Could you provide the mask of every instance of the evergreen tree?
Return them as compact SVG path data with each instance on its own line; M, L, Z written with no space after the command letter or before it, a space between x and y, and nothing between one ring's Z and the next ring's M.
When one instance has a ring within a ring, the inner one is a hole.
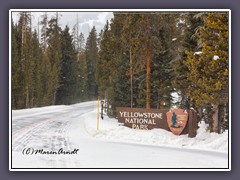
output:
M123 29L124 23L122 20L122 15L116 15L118 14L114 15L114 21L111 25L111 31L109 35L108 33L105 35L109 36L110 35L110 42L105 41L104 43L108 43L110 44L105 44L105 48L108 48L108 52L105 57L106 57L107 63L108 66L102 68L106 68L105 70L105 77L109 75L110 78L108 82L111 87L108 97L109 97L109 102L114 110L116 106L117 107L129 107L130 105L130 83L128 73L127 75L129 68L129 54L124 43L122 41ZM105 32L109 28L108 21L106 25ZM109 72L111 73L107 72L106 71L111 71Z
M151 71L152 77L151 75L152 81L152 101L153 107L158 108L170 108L172 104L172 97L171 93L173 92L172 81L173 76L172 73L172 66L171 62L173 58L173 55L171 54L169 45L167 40L166 39L167 35L165 30L160 30L159 35L161 39L162 47L164 50L159 55L155 55L155 57L153 57L152 64L152 73Z
M87 81L88 83L87 68L86 58L85 49L85 41L83 33L80 33L79 40L80 40L79 49L77 57L77 63L78 75L77 94L78 98L80 101L84 101L87 100L88 96L87 98Z
M208 13L206 19L204 26L200 30L200 38L203 44L202 50L202 54L198 56L192 52L187 53L188 58L186 64L189 70L188 79L191 83L191 85L189 88L189 94L195 102L197 107L211 103L213 106L213 110L214 114L213 122L218 122L218 111L219 105L223 105L227 104L228 100L228 36L228 13ZM213 124L210 124L212 132L213 131L219 132L218 127L213 128Z
M122 35L120 36L123 43L123 47L125 50L125 54L129 55L127 60L129 65L126 73L128 74L129 78L130 85L128 89L128 93L131 99L132 105L134 107L146 107L146 92L147 94L146 85L146 49L146 42L149 41L149 36L146 32L147 27L146 22L147 14L135 14L129 13L127 14L120 14L118 19L125 19L123 26Z
M181 41L182 47L182 51L180 55L181 56L179 60L174 62L174 76L173 85L174 87L177 91L181 98L180 102L179 107L184 109L188 109L191 107L189 106L194 106L193 101L192 103L190 97L189 99L188 90L188 86L190 86L190 83L187 78L187 75L189 71L187 67L184 62L188 59L187 58L186 50L194 52L200 51L198 43L199 41L199 30L203 25L203 21L201 17L195 16L199 13L194 13L190 12L192 13L188 13L184 16L183 16L181 21L184 21L182 30L183 34L184 37L182 43Z
M42 50L38 38L36 29L33 33L32 38L32 44L31 42L33 58L32 59L33 62L32 67L33 70L32 77L33 82L31 94L31 103L30 101L31 107L37 107L41 105L41 103L43 95L42 78L41 80L42 68Z
M42 25L41 32L41 43L43 51L44 52L46 52L47 46L47 36L48 20L48 16L46 11L42 16L43 19L42 20L40 23Z
M21 88L23 89L23 93L22 95L24 98L24 108L28 108L30 107L30 103L32 91L33 81L32 76L33 78L33 56L32 49L33 51L31 44L32 40L31 21L31 14L28 12L21 12L20 14L19 23L21 38L21 43L20 47L21 55L21 71L23 78L21 81L22 81L23 85Z
M97 66L96 66L98 59L98 55L97 40L97 36L95 27L93 27L89 34L89 37L87 38L85 54L86 54L87 72L88 86L87 84L88 90L87 88L88 93L88 97L90 101L91 100L97 99L98 92L98 88L96 82L96 78Z
M45 104L52 105L56 104L56 97L57 91L60 86L60 82L61 64L62 55L61 50L61 29L58 24L58 16L54 17L56 18L53 18L48 22L49 26L47 29L47 39L48 45L45 58L45 62L46 72L45 77L46 83L46 87L45 93L46 91L45 98Z
M108 104L111 105L111 109L108 110L110 116L114 115L114 111L115 107L120 106L130 106L130 95L129 82L129 78L127 74L129 67L128 54L126 52L121 39L123 23L121 15L115 14L113 21L110 26L107 22L102 33L102 38L100 45L99 59L98 64L97 79L99 90L100 96L104 97L108 100Z
M87 70L86 57L84 52L80 52L78 55L77 66L77 75L78 79L76 83L77 83L77 99L81 101L85 101L88 100L88 96L87 83L88 83Z
M32 31L31 22L31 13L27 12L21 12L19 15L18 25L14 26L12 23L12 51L13 57L12 59L13 63L12 70L13 80L12 78L13 88L12 90L13 94L13 108L28 108L38 106L41 98L40 97L41 88L42 86L40 80L40 73L42 57L41 52L40 46L38 41L38 37L36 31Z
M123 35L122 37L130 53L131 60L130 71L132 71L134 84L133 89L136 98L136 102L135 104L139 107L145 107L147 90L146 85L147 81L146 72L147 67L146 60L146 56L147 42L149 42L150 60L150 67L151 71L150 76L150 100L151 106L155 108L159 108L161 103L167 105L166 107L171 107L171 99L172 86L171 88L172 75L170 75L172 71L171 62L176 56L175 51L172 51L172 47L171 42L172 36L177 34L176 27L176 15L172 14L157 13L155 14L127 14L125 20ZM148 25L146 19L148 15Z
M73 28L72 32L73 38L73 42L75 46L76 51L80 53L81 52L84 50L85 42L84 36L82 32L80 32L79 28L79 24L78 17L77 15L77 21Z
M77 65L76 67L77 61L77 54L76 54L74 46L72 37L69 33L69 29L67 25L62 33L61 38L61 54L62 52L61 58L62 56L61 64L60 85L60 86L57 91L56 105L57 104L70 104L74 102L76 97L76 93L77 71Z
M160 101L165 102L167 108L171 105L171 95L172 89L171 84L172 68L171 62L175 55L169 42L175 32L172 30L176 26L175 19L171 20L171 18L167 19L167 16L155 14L149 14L149 33L147 37L146 32L146 14L127 14L115 13L109 29L108 22L104 28L100 47L98 68L98 78L99 92L103 95L107 94L109 104L111 104L113 109L118 106L131 106L131 100L134 107L145 107L146 103L146 43L149 38L151 53L151 77L150 82L153 89L151 91L151 102L153 107L159 107ZM168 28L164 27L165 24Z
M113 68L114 64L112 63L113 53L113 48L110 47L113 45L112 39L113 41L113 34L110 30L109 32L109 26L108 21L104 28L102 34L101 43L100 45L99 58L97 62L98 69L97 73L97 77L98 91L100 96L103 97L108 93L107 91L110 85L110 81L109 80L111 72L111 68ZM112 53L112 57L111 55Z
M20 54L20 36L18 30L18 26L13 24L13 20L12 19L11 30L11 43L12 47L11 51L12 69L12 83L11 81L12 87L12 108L14 109L23 108L23 99L22 94L23 94L22 90L23 84L22 78L21 67L20 61L21 63Z
M159 51L155 51L152 58L152 68L151 72L152 84L152 106L156 108L171 108L173 99L172 97L172 93L174 89L172 85L173 77L173 63L178 57L178 53L177 49L179 49L179 45L175 44L175 39L180 39L180 35L181 31L176 25L178 22L179 14L157 14L157 22L162 25L158 27L154 26L157 29L155 33L159 40L161 44L155 46L155 48L160 47Z
M81 32L79 36L79 40L78 45L79 43L79 48L78 50L77 48L78 52L83 53L85 50L85 41L84 34Z
M76 63L77 72L76 91L76 99L79 101L83 101L87 100L87 67L85 51L85 39L83 33L79 31L79 26L78 15L77 17L77 21L73 28L73 34L72 32L73 37L73 41L77 55L77 65Z

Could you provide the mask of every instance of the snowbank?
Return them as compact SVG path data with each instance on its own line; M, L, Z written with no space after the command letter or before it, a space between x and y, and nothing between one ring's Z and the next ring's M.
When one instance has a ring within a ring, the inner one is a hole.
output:
M211 133L207 131L207 125L203 122L199 123L199 128L197 131L197 136L194 138L189 138L188 135L183 135L177 136L170 132L162 129L155 129L146 131L142 130L133 129L123 126L119 125L116 119L104 116L104 120L100 120L100 130L97 131L93 124L96 124L96 111L85 115L86 116L85 121L85 127L87 131L91 136L100 140L106 141L119 142L124 142L142 144L160 146L176 147L185 148L198 149L212 151L224 152L228 153L228 131L225 131L223 134Z

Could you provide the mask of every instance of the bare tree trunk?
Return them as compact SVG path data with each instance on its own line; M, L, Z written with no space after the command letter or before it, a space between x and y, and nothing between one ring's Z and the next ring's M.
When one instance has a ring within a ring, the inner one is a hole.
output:
M55 90L53 95L52 104L53 105L55 105L56 102L56 98L57 90Z
M78 55L79 57L80 48L80 44L79 31L79 26L78 28L79 24L78 15L77 13L77 24L76 28L77 34L77 49ZM79 59L78 58L78 60L79 60Z
M131 92L131 109L133 106L133 72L132 61L132 57L131 52L132 54L131 50L131 46L130 48L130 82L131 88L130 86Z
M33 106L34 108L34 94L32 90L31 99L31 104L30 102L32 108Z
M146 78L147 76L146 81L146 109L150 109L150 58L149 45L149 41L148 36L147 38L147 43L146 52L147 50L146 55L146 64L147 66L146 69L147 67ZM147 36L149 35L149 25L148 16L146 16L146 28Z
M214 110L213 119L213 131L217 133L219 133L219 109L217 105L213 105L213 112Z
M27 21L27 17L26 12L23 12L23 17L21 18L23 18L22 22L21 31L21 57L22 55L21 59L23 62L24 57L24 53L25 43L25 37L26 31Z
M201 114L203 114L202 111L202 107L198 108L198 113L200 121L201 120L203 115Z
M29 89L27 84L26 91L26 105L25 103L27 109L28 107L29 109Z

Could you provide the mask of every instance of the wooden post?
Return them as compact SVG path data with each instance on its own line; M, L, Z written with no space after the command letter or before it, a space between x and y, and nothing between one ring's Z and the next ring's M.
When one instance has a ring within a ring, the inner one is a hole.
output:
M196 137L197 133L197 126L198 128L197 119L197 112L196 114L195 110L191 109L187 112L189 112L188 129L188 137Z
M213 131L217 133L219 133L218 128L219 130L219 109L218 105L213 105L213 112L214 110L213 119Z

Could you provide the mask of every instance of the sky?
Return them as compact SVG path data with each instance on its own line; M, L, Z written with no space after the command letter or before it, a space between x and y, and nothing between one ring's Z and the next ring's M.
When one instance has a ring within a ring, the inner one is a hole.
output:
M99 33L106 23L106 21L111 19L112 17L113 19L113 13L111 12L74 12L68 11L70 12L59 12L60 21L59 23L62 28L64 28L67 24L71 30L73 27L77 22L77 18L78 16L79 25L79 29L84 35L86 41L87 38L89 33L93 26L95 26L97 31L97 33ZM31 13L32 17L32 27L36 29L38 28L38 21L40 22L42 19L41 15L45 14L45 12L33 12ZM12 17L14 22L17 22L19 18L18 14L20 13L18 12L12 12ZM49 19L55 16L57 12L48 12Z

